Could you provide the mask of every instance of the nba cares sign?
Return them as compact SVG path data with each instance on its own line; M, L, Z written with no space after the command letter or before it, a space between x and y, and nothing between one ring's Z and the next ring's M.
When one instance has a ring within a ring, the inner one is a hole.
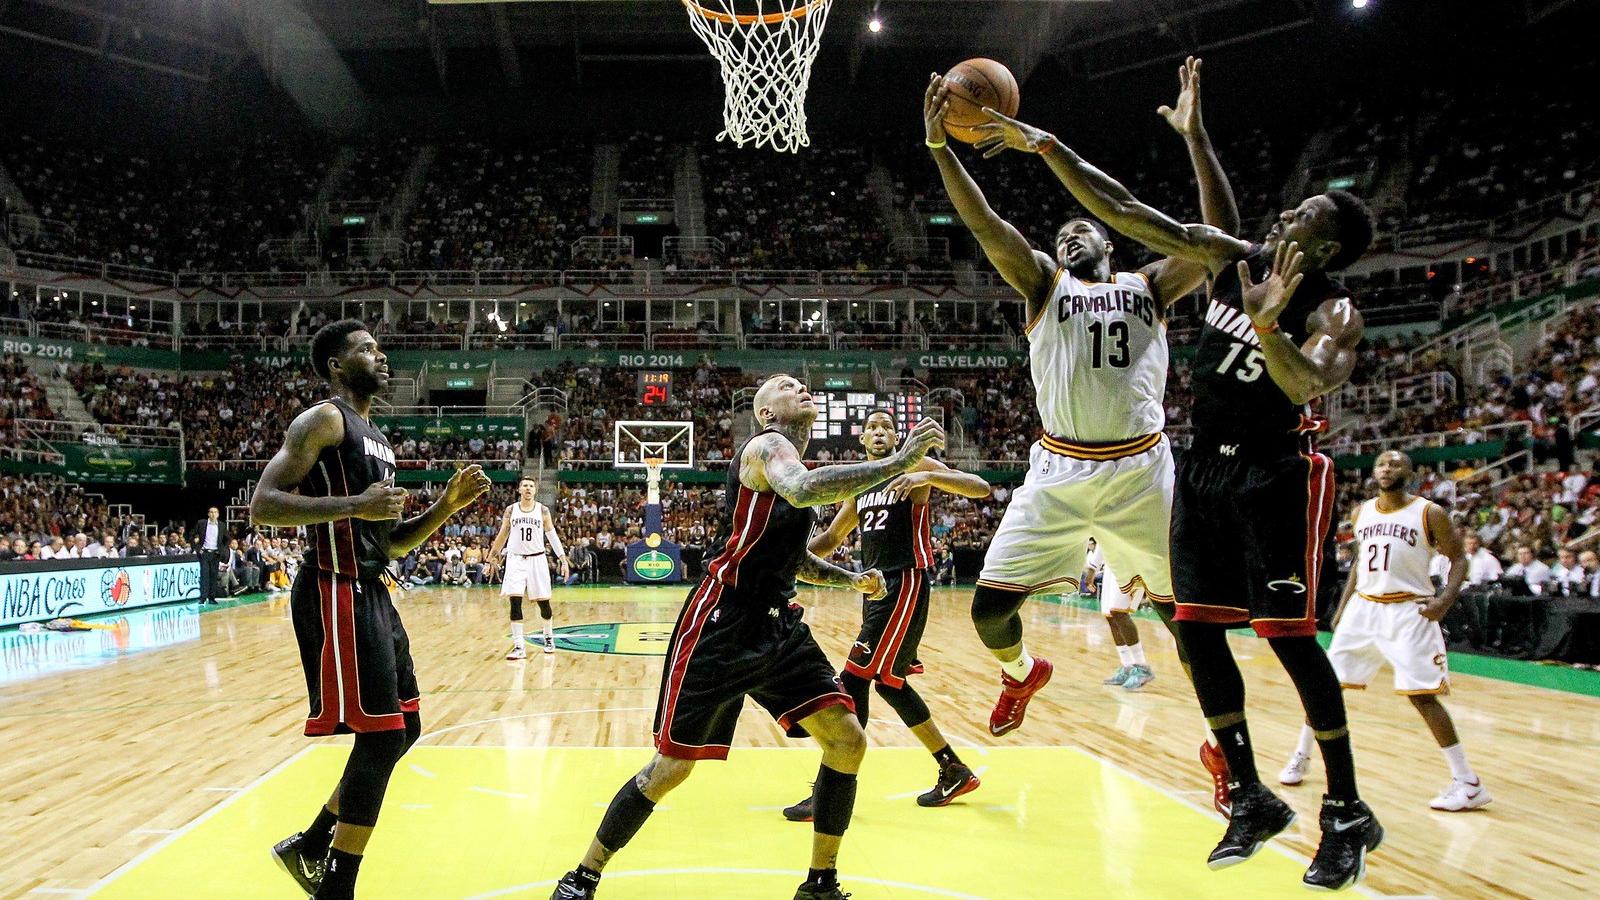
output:
M0 564L0 627L64 617L79 617L174 602L198 600L201 592L200 565L198 557L156 557L147 562L142 558L62 561L27 561Z

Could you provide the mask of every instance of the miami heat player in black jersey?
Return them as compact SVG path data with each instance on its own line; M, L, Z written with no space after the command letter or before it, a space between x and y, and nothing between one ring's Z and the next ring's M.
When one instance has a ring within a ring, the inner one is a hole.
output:
M321 328L311 341L312 366L333 387L333 396L301 413L289 426L283 446L265 468L251 502L251 518L259 525L308 529L312 556L299 570L291 590L290 609L309 695L308 737L355 732L355 744L337 788L306 830L273 847L274 858L303 890L319 898L353 898L356 875L392 769L420 732L419 694L407 636L382 577L389 560L419 546L453 513L470 504L490 486L480 466L469 466L453 475L437 502L416 518L401 520L406 492L392 484L397 463L388 440L368 419L373 397L388 384L387 361L363 323L347 319Z
M726 758L747 695L768 711L790 735L813 735L824 748L815 788L817 799L810 874L794 897L842 900L835 859L853 808L856 776L866 739L852 712L853 704L793 602L796 580L884 596L883 575L876 571L854 574L808 553L807 541L814 523L813 507L849 499L867 486L914 469L929 450L942 445L943 432L931 422L918 427L901 450L884 460L807 469L801 460L818 409L799 380L781 374L768 379L756 393L753 412L761 429L735 453L728 476L719 547L678 617L668 648L653 726L657 755L615 795L582 863L559 881L551 897L561 900L593 898L604 864L632 838L664 795L687 777L697 760Z
M864 726L868 717L869 688L875 681L877 690L935 758L940 770L936 785L916 799L922 807L942 806L980 786L977 777L960 761L937 727L925 702L905 679L918 669L915 662L927 619L934 554L931 530L931 492L936 489L971 498L988 497L990 486L976 475L955 471L932 459L924 459L915 471L878 483L841 506L828 528L811 541L810 552L825 557L833 553L855 530L859 530L863 568L882 570L888 595L882 600L863 599L863 623L840 677L845 689L854 698L857 718ZM883 459L895 450L900 435L894 415L887 410L875 410L864 421L860 440L869 460ZM812 819L814 797L783 810L786 818L797 822Z

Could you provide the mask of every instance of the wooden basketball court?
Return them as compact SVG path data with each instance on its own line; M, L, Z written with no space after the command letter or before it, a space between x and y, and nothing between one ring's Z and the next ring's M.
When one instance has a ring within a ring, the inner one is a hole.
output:
M0 765L0 896L295 897L298 891L268 860L271 843L305 826L341 770L350 738L307 740L300 735L307 704L284 598L206 610L174 606L132 616L119 632L0 636L0 715L7 751ZM842 883L859 898L1276 897L1297 894L1305 857L1315 850L1320 764L1304 786L1280 791L1303 815L1284 837L1249 864L1213 874L1203 860L1224 827L1209 808L1209 781L1195 759L1203 725L1163 628L1151 618L1139 622L1158 680L1137 694L1099 684L1117 663L1100 615L1068 601L1036 600L1024 609L1030 645L1058 665L1020 732L993 740L985 727L999 678L966 617L970 588L936 590L917 687L984 786L946 809L919 809L913 798L935 778L934 765L882 702L874 707L857 811L840 860ZM424 738L397 770L361 881L364 897L540 897L579 858L616 786L646 760L662 645L684 592L681 588L557 589L562 651L507 663L505 610L494 589L421 589L400 596L423 688ZM1562 672L1564 691L1533 684L1549 670L1496 663L1498 678L1457 674L1449 703L1472 760L1497 799L1483 811L1437 814L1426 803L1449 780L1444 761L1404 698L1377 689L1349 697L1362 791L1389 831L1361 889L1372 896L1593 897L1600 883L1592 836L1600 812L1590 782L1600 743L1600 674ZM784 897L803 876L810 828L782 821L778 809L803 797L818 760L812 744L789 741L752 703L728 763L705 763L608 870L602 897ZM1299 729L1297 700L1266 646L1243 634L1233 643L1249 681L1251 720L1264 775L1273 778ZM805 591L800 597L829 654L840 661L858 622L858 600L841 592Z

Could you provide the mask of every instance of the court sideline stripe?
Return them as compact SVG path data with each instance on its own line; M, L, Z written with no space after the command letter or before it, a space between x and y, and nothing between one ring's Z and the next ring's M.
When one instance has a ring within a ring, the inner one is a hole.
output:
M807 873L797 870L752 868L716 867L687 867L608 872L604 874L606 878L652 877L666 875L715 874L783 876L793 878L805 878ZM869 884L915 891L926 894L958 900L991 900L985 897L946 889L906 882L862 876L841 872L839 877L842 882ZM483 900L555 885L557 880L552 879L507 887L469 896L464 900Z
M192 830L230 806L313 750L316 745L303 747L268 771L208 809L192 820L143 851L91 885L84 894L93 895L121 877L129 871Z

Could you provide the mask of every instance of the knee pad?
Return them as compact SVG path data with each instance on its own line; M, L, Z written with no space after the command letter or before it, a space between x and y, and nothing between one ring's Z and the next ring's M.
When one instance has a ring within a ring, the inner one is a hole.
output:
M553 611L550 600L536 600L539 608L541 617L546 620L553 619Z
M1026 592L1003 589L979 584L974 594L971 610L972 619L982 641L989 649L1003 649L1015 646L1022 642L1022 625L1018 613L1027 596Z
M395 730L382 732L358 733L341 782L339 821L356 826L373 827L376 823L388 781L406 746L406 730Z
M510 620L514 622L522 621L524 616L523 609L523 602L522 597L519 596L510 598Z

